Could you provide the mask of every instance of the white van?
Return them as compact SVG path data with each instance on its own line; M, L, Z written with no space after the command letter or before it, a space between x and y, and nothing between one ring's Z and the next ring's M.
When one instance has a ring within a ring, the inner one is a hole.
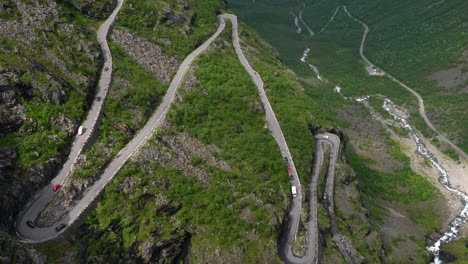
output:
M296 197L297 195L297 191L296 186L292 186L291 189L293 197Z
M83 135L84 131L84 127L82 126L80 126L78 130L78 135Z

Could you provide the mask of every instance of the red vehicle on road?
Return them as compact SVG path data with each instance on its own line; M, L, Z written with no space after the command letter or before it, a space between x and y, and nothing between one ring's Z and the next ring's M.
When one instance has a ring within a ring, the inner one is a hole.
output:
M292 168L290 167L288 167L288 173L292 173Z
M53 191L55 192L60 188L60 184L55 184L53 187Z

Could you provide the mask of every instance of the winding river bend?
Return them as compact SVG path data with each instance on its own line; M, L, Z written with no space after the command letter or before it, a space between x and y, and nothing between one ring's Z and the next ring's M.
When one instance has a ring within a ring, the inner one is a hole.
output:
M383 108L396 120L403 124L405 129L408 131L415 142L417 146L417 152L426 158L439 172L439 182L448 190L455 193L461 200L463 207L460 212L450 224L448 229L441 238L436 241L433 245L426 248L435 255L434 262L436 264L442 263L439 253L440 249L440 246L454 240L458 235L460 227L465 223L468 222L468 196L467 194L452 187L450 183L447 171L442 166L427 148L412 126L408 122L406 119L399 116L393 111L394 107L394 103L388 98L384 100Z

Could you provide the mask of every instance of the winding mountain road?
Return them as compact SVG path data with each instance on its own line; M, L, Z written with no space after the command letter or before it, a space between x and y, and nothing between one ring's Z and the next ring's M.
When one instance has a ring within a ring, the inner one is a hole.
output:
M30 227L26 225L26 221L35 219L39 214L48 204L56 194L52 190L53 184L62 184L71 172L80 154L96 128L108 90L110 85L112 72L112 56L106 39L110 28L114 22L118 13L123 5L123 0L118 0L116 7L110 16L101 26L98 31L97 37L104 56L104 64L102 70L97 92L95 98L100 97L102 100L94 100L85 122L82 124L85 129L83 135L77 136L74 141L68 158L55 178L51 182L51 183L35 194L33 198L28 202L24 209L19 215L15 225L16 231L19 237L25 240L34 240L36 237L39 241L45 234L49 239L57 236L54 229L61 223L57 223L49 227L37 228L32 231Z
M331 230L333 238L339 250L346 262L351 264L358 263L355 258L345 241L338 231L336 225L334 209L334 201L333 196L334 192L335 170L335 166L339 151L340 144L340 140L338 136L331 134L327 133L327 138L320 140L325 143L329 144L331 148L329 166L327 176L325 189L324 202L331 224ZM315 155L323 155L323 151L318 143L320 152Z
M307 224L306 243L307 244L305 256L297 256L292 252L292 248L297 236L298 228L301 216L302 204L302 200L299 196L293 199L291 203L287 222L288 226L284 233L280 243L279 253L280 257L287 263L294 264L303 264L318 263L318 236L317 213L317 184L323 162L323 153L321 150L320 140L324 139L323 135L315 135L315 162L313 174L309 186L309 220Z
M379 70L381 71L391 79L410 92L417 98L419 105L419 112L421 116L424 120L427 125L431 130L437 134L437 138L441 141L446 143L456 150L459 155L466 160L468 160L468 155L462 150L443 135L431 122L428 118L426 114L424 103L423 99L418 93L396 78L380 69ZM364 27L364 32L362 38L359 52L362 59L371 66L375 67L375 65L367 59L367 58L364 54L364 48L365 42L369 29L367 25L363 22L350 14L345 5L343 7L344 11L346 12L348 16L360 24Z
M297 256L292 252L292 248L297 232L297 227L299 224L301 211L299 204L303 202L298 199L292 199L292 208L290 211L288 221L288 227L280 243L279 255L287 264L305 264L318 263L319 259L318 249L319 245L318 239L319 237L318 231L317 204L317 185L319 176L323 166L324 156L322 143L329 144L331 148L329 165L325 190L324 200L328 215L331 219L331 227L333 238L340 251L347 263L357 263L355 259L344 240L337 230L335 220L329 215L334 215L334 204L333 200L334 182L334 172L337 158L339 153L340 141L339 137L331 133L315 134L315 160L314 169L309 186L309 217L307 225L306 241L307 245L307 250L305 256Z
M211 44L225 28L225 19L231 20L232 26L232 35L234 47L239 60L250 76L255 84L265 110L266 122L284 157L288 158L293 177L292 184L301 190L299 179L292 158L278 122L263 88L263 82L257 72L253 70L243 53L239 43L237 17L229 14L218 15L218 29L209 39L185 58L172 81L159 107L147 123L133 139L117 154L115 158L106 168L101 176L83 195L76 205L60 220L51 226L31 228L27 225L27 221L34 221L49 203L55 194L52 190L53 183L62 183L70 173L77 158L91 132L95 127L103 101L96 101L93 105L84 126L91 129L85 132L85 136L77 137L68 160L58 175L50 184L34 195L19 215L15 224L15 228L18 235L24 242L35 243L47 241L57 237L64 233L70 225L74 223L86 210L99 195L105 187L113 178L127 160L146 142L165 115L174 99L176 91L193 60ZM124 0L119 0L118 6L99 31L98 35L106 60L105 65L109 70L104 70L100 82L100 88L97 96L105 97L110 83L112 61L106 40L107 33ZM61 230L56 232L55 228L63 224L67 226ZM295 201L301 201L302 193L299 191ZM301 211L301 203L295 203L297 212Z

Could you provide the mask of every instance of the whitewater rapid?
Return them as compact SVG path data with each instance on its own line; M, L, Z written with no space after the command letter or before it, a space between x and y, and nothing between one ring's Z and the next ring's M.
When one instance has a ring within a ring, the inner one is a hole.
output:
M396 120L402 123L416 143L417 147L417 152L426 158L438 171L440 176L438 181L448 190L455 193L461 200L463 207L461 211L449 225L448 229L441 238L434 243L435 244L426 248L434 254L434 262L432 263L438 264L442 263L439 253L441 245L453 241L459 234L460 227L468 221L468 196L467 194L452 187L449 180L448 173L427 148L412 126L408 122L405 118L399 116L391 110L394 109L394 103L388 98L384 100L383 108Z
M301 62L305 63L306 60L310 51L310 48L306 48L303 53L303 55L300 60L301 60Z
M299 19L295 14L291 12L292 16L293 14L294 19L294 23L296 27L296 33L300 34L302 31L302 30L299 24Z

